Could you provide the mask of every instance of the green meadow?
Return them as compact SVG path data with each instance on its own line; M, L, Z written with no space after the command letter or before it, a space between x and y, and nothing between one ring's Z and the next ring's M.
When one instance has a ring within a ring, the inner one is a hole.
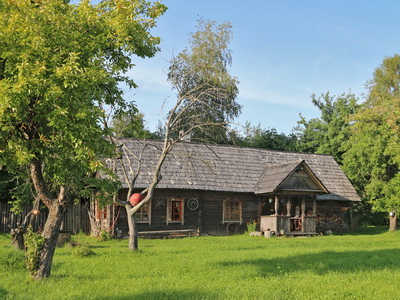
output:
M68 245L56 249L51 278L40 281L31 280L21 261L22 254L10 247L10 235L0 235L0 299L400 299L400 232L389 233L386 228L373 228L356 234L312 237L306 238L271 238L251 237L243 235L222 237L204 237L177 239L140 240L141 251L137 253L128 252L128 240L110 240L104 242L79 234L72 239L81 246L75 247ZM92 251L92 255L84 256L85 250Z

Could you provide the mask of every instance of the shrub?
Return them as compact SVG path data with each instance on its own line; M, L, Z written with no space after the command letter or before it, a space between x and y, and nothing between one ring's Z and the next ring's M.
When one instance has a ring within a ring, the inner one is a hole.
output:
M110 240L111 238L110 232L109 234L107 231L103 230L100 232L99 239L99 240L103 242L104 241Z
M257 224L256 220L252 220L246 223L247 225L247 229L246 234L248 234L248 235L252 232L256 231L257 229Z
M27 232L24 236L25 245L26 265L27 268L32 275L34 275L39 265L40 259L40 253L43 248L45 244L45 238L38 233L34 232L31 227L28 227Z
M72 254L79 257L84 257L88 256L95 255L95 252L91 249L89 245L83 244L82 245L78 245L72 250Z

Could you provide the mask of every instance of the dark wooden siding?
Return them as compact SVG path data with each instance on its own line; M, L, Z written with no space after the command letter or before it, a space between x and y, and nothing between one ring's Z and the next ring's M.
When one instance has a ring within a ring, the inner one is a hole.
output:
M246 229L246 223L252 220L257 220L259 214L261 198L249 193L235 193L213 192L186 190L156 190L154 197L151 203L151 224L143 223L138 224L139 231L177 230L182 229L193 229L197 230L202 234L219 235L223 235L227 234L226 228L228 223L223 224L223 202L228 199L242 202L242 224L238 224L238 232L244 232ZM184 224L178 223L171 223L167 224L167 206L166 208L167 198L185 198L184 219ZM127 217L125 208L122 208L116 226L125 236L128 232ZM186 204L190 198L195 198L199 200L199 208L195 210L189 210ZM120 194L120 199L126 199L126 194L127 190L123 190ZM160 200L164 200L164 205L160 204Z
M61 230L70 231L75 234L81 231L85 233L90 233L90 224L88 215L84 203L74 205L70 205L65 213ZM21 214L16 214L12 212L12 205L4 202L0 202L0 233L10 233L12 229L17 228L17 223L22 223L25 217L32 209L32 205L23 205ZM43 228L46 221L48 215L47 208L42 208L40 213L35 219L32 225L34 229L39 231Z
M201 212L200 208L193 211L188 209L186 205L186 201L191 198L197 198L200 202L200 193L195 191L173 190L156 190L153 198L151 202L151 224L145 223L138 223L138 227L139 231L148 231L169 230L192 229L199 230L199 215ZM168 198L185 198L184 217L184 223L171 223L167 224L167 202ZM128 229L127 216L125 208L122 208L118 219L116 223L116 227L123 232L124 235L128 234ZM126 199L127 190L123 190L120 194L120 199Z
M239 234L243 232L248 228L246 223L252 220L257 220L258 216L259 204L261 199L253 194L247 193L236 193L214 192L204 192L203 215L203 234L220 235L227 234L227 228L229 222L223 223L223 202L226 200L241 201L242 205L242 223L237 225Z

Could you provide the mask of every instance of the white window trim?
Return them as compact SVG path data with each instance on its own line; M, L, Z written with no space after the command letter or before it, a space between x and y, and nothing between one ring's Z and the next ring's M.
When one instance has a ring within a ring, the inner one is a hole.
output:
M171 223L172 224L177 224L182 223L180 224L184 225L184 220L185 206L185 202L184 198L168 198L167 201L167 206L166 223L167 225ZM182 202L182 206L181 204L182 210L182 220L180 221L174 221L170 219L170 203L173 201L178 201Z
M148 205L148 220L136 220L137 223L147 224L151 225L151 218L152 204L150 199L148 202L143 205ZM141 209L143 207L142 205Z
M224 224L231 223L237 223L242 224L243 222L242 214L243 210L243 205L242 201L232 200L226 200L224 201L223 202L222 220L223 225ZM234 202L239 203L240 207L239 208L240 213L239 220L225 220L225 212L226 204L231 202Z

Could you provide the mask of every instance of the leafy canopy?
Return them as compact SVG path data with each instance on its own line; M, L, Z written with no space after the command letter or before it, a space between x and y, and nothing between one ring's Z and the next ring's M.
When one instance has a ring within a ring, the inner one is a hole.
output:
M364 197L371 201L375 210L382 211L398 210L400 206L400 176L399 172L400 164L400 55L385 58L381 66L376 69L372 80L368 82L369 95L361 109L352 117L354 124L351 128L352 133L345 145L347 150L344 156L344 167L347 174L360 190L364 189Z
M0 0L0 90L0 164L6 165L9 172L29 174L28 167L33 160L39 161L43 168L45 179L52 189L66 185L79 191L83 184L82 178L103 168L101 157L113 155L114 148L103 138L108 132L101 124L105 116L105 106L110 107L117 113L134 105L123 100L120 84L124 83L135 88L134 82L122 75L133 66L132 55L143 57L152 57L158 49L159 39L148 32L156 25L156 20L167 8L158 2L153 3L141 0L106 0L94 5L88 0L84 0L74 6L63 0Z
M196 32L189 39L190 47L185 49L172 60L169 68L168 79L177 91L179 98L184 100L183 109L177 110L175 114L180 115L179 131L191 131L193 139L220 143L226 140L227 124L241 113L241 106L235 101L238 95L237 78L230 75L228 69L232 61L231 51L227 48L232 37L231 24L227 23L219 24L215 21L199 20Z
M250 122L246 122L243 134L237 134L233 133L230 137L232 143L240 146L244 146L256 148L260 148L274 150L291 151L295 151L296 141L297 141L296 137L293 133L286 135L283 133L278 133L275 128L269 129L265 129L261 128L260 124L256 126L252 126Z
M144 114L136 112L132 114L130 113L120 115L115 117L112 121L112 130L115 137L134 138L132 137L145 139L148 138L159 138L155 133L151 133L150 131L146 129L144 117Z
M298 121L298 125L295 129L298 139L296 148L297 151L332 155L341 164L343 152L342 145L349 137L350 133L349 129L350 123L347 118L357 110L358 106L357 102L358 100L355 95L350 93L346 94L344 93L338 97L332 96L328 92L317 98L315 94L312 95L312 103L321 111L321 117L308 120L300 115L301 120Z

